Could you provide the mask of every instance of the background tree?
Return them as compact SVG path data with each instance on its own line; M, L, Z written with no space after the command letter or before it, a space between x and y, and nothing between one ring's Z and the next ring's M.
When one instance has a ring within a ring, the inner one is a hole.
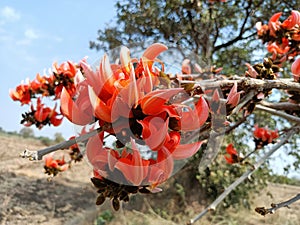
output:
M185 57L192 52L199 56L207 64L211 63L223 67L223 71L237 74L245 71L242 65L246 62L252 63L258 59L257 54L262 54L261 41L257 41L255 23L261 21L266 24L272 15L277 12L281 11L288 15L291 9L296 9L299 5L296 0L287 1L261 0L232 0L225 3L216 1L184 0L169 0L165 1L153 0L130 0L126 1L117 1L115 5L117 16L113 22L103 30L98 30L98 39L90 42L90 48L99 50L100 49L108 50L123 45L127 46L136 43L141 43L146 40L153 43L158 41L166 44L170 47L176 47L182 54Z
M32 128L27 127L23 127L19 132L20 135L25 138L34 137L34 132Z

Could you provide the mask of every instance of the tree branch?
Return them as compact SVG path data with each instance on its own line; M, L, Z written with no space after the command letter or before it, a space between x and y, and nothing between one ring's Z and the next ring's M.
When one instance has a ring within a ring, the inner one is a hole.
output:
M224 80L211 80L195 81L197 82L191 81L181 81L181 83L195 83L206 89L222 88L227 87L227 88L232 87L232 85L236 82L241 90L253 89L257 91L257 93L261 92L264 90L276 88L277 89L282 89L292 91L300 91L300 83L297 83L292 80L294 79L288 79L268 80L264 80L247 77L244 77L240 79Z
M20 157L25 158L27 158L32 161L41 160L43 156L48 154L62 149L66 149L75 144L79 142L83 142L94 136L108 127L103 126L99 128L90 132L70 140L62 142L52 146L36 151L32 151L25 149L21 154L20 152Z
M275 204L273 203L271 204L271 208L260 207L256 207L255 210L258 213L264 216L268 214L274 214L276 211L277 210L283 207L285 207L289 208L290 205L295 202L299 200L300 200L300 193L294 197L284 202Z
M252 10L251 11L252 0L250 0L247 7L245 8L246 12L246 14L238 35L239 36L237 36L231 40L225 43L218 45L214 47L213 52L217 51L222 48L227 47L235 43L240 40L246 39L252 36L256 35L256 32L246 37L243 37L243 35L245 31L245 27L249 18L251 14Z
M267 153L254 164L253 163L253 168L249 169L240 177L228 187L225 190L217 199L206 208L199 214L192 219L186 224L190 225L193 224L200 219L210 211L214 211L220 202L222 202L224 199L226 197L240 184L255 172L267 159L290 139L295 133L299 132L300 128L299 126L295 126L286 133L285 136L280 139L278 143L271 148Z
M256 105L256 109L264 111L270 113L270 114L279 116L292 122L294 122L300 124L300 118L283 112L270 108L269 108L265 106L260 105Z
M266 101L262 101L259 103L263 106L264 106L274 109L279 110L296 111L300 111L300 104L291 103L287 102L277 102L275 103Z

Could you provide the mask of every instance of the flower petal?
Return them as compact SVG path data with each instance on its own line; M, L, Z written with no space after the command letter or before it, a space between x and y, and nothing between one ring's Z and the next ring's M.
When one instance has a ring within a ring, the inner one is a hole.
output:
M159 43L155 43L153 44L146 49L143 54L143 57L148 59L149 60L153 61L160 53L167 50L168 48L167 46Z
M79 107L74 103L70 95L65 88L63 88L61 94L60 98L61 104L60 102L61 107L61 111L63 115L67 117L70 121L78 125L85 125L91 122L92 120L92 115L88 115L81 111Z
M192 157L200 148L203 142L197 142L195 143L194 143L178 145L172 153L171 153L173 158L176 160L184 159Z
M164 104L166 102L173 96L177 94L183 90L183 88L171 88L173 89L155 90L153 91L144 96L145 97L140 100L141 107L144 113L150 115L156 115L162 112L161 108Z

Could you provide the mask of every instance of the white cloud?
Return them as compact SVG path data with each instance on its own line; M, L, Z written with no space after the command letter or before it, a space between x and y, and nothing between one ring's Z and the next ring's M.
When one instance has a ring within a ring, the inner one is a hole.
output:
M13 8L8 6L4 6L6 7L0 9L0 15L2 20L0 22L4 23L7 22L13 22L18 21L21 17L20 13L19 13Z
M25 37L25 38L30 39L38 39L39 37L38 33L34 30L32 29L27 29L27 31L26 29L24 33Z

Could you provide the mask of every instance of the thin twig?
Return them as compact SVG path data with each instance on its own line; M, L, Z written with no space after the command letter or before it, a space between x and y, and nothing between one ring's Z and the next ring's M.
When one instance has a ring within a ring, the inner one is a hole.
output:
M300 127L298 126L293 128L286 133L284 137L281 138L279 142L275 145L261 158L249 169L240 177L228 187L225 190L219 197L199 214L192 219L186 224L190 224L189 225L194 223L200 219L210 211L214 211L219 203L224 200L225 196L226 197L240 184L255 172L267 159L283 145L289 140L292 135L298 132L299 132Z
M32 151L25 149L21 154L20 152L20 157L25 158L27 158L32 161L41 160L43 156L55 151L62 149L66 149L75 144L79 142L83 142L94 136L105 129L104 127L101 127L97 129L83 135L77 137L73 139L68 140L46 148L36 151Z
M292 122L298 123L299 125L300 121L300 118L283 112L277 110L264 106L257 104L255 108L259 110L260 110L270 113L270 114L279 116L288 120Z
M300 193L294 197L284 202L275 204L273 203L271 204L271 208L260 207L256 207L255 210L258 213L264 216L268 214L273 214L280 208L285 207L289 208L290 205L295 202L299 200L300 200Z
M285 102L275 102L261 101L260 104L267 107L274 109L280 110L295 111L300 111L300 104Z

